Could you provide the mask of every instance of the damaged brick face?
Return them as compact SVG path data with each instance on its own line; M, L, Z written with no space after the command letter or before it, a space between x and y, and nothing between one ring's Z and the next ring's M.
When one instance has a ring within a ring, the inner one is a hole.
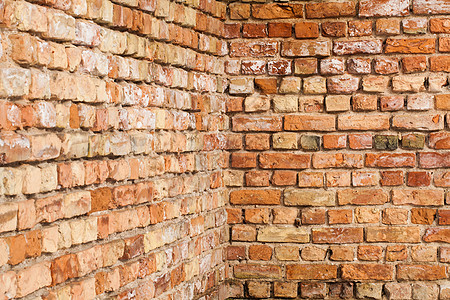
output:
M450 299L449 269L450 257L450 170L450 92L449 87L450 57L450 5L447 0L238 1L196 0L7 0L0 2L0 299L199 299L302 298L335 299Z

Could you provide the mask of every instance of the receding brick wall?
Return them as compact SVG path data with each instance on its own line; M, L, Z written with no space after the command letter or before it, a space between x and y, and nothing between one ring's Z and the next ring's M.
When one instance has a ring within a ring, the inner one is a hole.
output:
M447 0L286 1L282 2L193 0L7 0L0 2L0 299L159 299L164 300L241 298L450 299L450 209L446 209L450 179L449 87L450 54L450 5Z
M227 4L215 1L126 0L60 0L14 1L6 0L0 3L0 299L18 298L35 299L173 299L224 298L225 263L224 246L228 241L225 206L228 200L222 177L222 169L228 165L228 155L221 149L223 132L229 126L225 115L226 81L223 69L227 43L222 38Z
M234 276L229 295L238 298L401 299L450 299L449 269L450 255L450 217L448 189L450 185L450 140L449 125L450 93L448 86L450 31L450 4L444 0L346 0L340 1L290 1L286 2L244 1L230 3L225 35L229 42L229 56L224 69L230 81L227 111L231 121L228 149L231 153L230 169L224 172L225 185L230 189L228 217L231 239L226 255Z

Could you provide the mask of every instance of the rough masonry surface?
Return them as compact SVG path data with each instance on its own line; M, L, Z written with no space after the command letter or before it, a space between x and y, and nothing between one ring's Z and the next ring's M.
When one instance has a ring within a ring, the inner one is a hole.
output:
M165 300L204 299L450 299L450 151L450 88L450 3L446 0L306 0L302 1L128 0L5 0L0 1L0 299L152 299Z

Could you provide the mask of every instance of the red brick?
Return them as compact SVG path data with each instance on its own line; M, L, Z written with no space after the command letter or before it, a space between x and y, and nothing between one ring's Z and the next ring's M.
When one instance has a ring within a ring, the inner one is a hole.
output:
M416 227L399 227L391 226L389 227L368 227L365 229L366 233L366 242L378 242L401 243L420 243L420 228Z
M383 210L382 219L382 223L384 224L393 225L397 225L406 224L408 220L408 210L400 208L387 208Z
M410 57L406 57L402 58L402 68L405 73L407 73L424 72L427 68L427 60L425 56L408 56Z
M301 283L300 286L301 296L304 298L325 298L327 294L328 289L324 283L312 282L311 283L305 282L306 283Z
M424 237L423 235L423 240L426 242L437 242L450 243L450 228L428 228L426 231Z
M255 84L258 89L264 94L276 94L277 92L277 80L274 78L255 78ZM242 108L241 110L238 111L242 111Z
M445 266L429 265L397 265L397 279L402 280L434 280L447 279Z
M405 0L378 0L372 1L368 0L364 0L359 3L359 16L370 17L403 16L409 15L409 1Z
M268 246L264 245L251 245L249 248L249 258L252 260L256 260L267 261L271 259L272 255L272 248Z
M429 58L430 64L430 70L434 72L450 72L450 56L434 56Z
M51 265L51 269L52 285L55 285L63 282L67 280L78 276L78 265L77 256L73 254L68 254L57 258L53 261Z
M298 288L297 287L297 283L293 282L274 282L274 295L275 297L279 297L286 298L284 297L293 298L297 297L297 292Z
M284 130L295 131L335 131L335 117L330 115L324 116L317 116L295 115L287 115L283 118L285 119L284 126Z
M351 209L340 209L338 210L328 210L328 216L329 224L348 224L352 223L353 218L353 214Z
M262 38L267 36L267 32L266 25L264 24L243 24L242 31L242 36L245 38Z
M323 173L321 172L300 172L298 175L299 183L299 187L323 187L324 183L323 177Z
M230 57L271 57L276 55L278 51L278 43L270 41L266 42L255 41L253 42L230 42L229 53Z
M395 186L402 185L404 181L403 175L404 177L404 175L403 171L381 171L380 174L381 178L380 181L381 185L386 186Z
M394 58L378 58L374 60L375 66L374 64L374 69L377 74L384 74L382 75L390 74L394 74L399 72L399 66L398 59Z
M246 257L245 250L246 249L245 246L228 246L226 249L227 253L226 256L228 260L238 260L243 259Z
M252 61L242 61L241 64L241 70L242 74L249 75L258 75L265 74L266 72L266 65L265 61L254 60ZM245 100L249 99L249 97Z
M435 98L436 101L435 102L436 109L449 110L450 110L450 95L448 94L443 94L439 95L436 95Z
M427 14L425 15L434 14L449 14L450 12L450 6L448 2L444 0L429 1L423 0L415 0L413 3L413 12L416 14Z
M403 32L407 34L422 34L427 32L427 26L428 20L424 18L412 18L410 19L406 19L402 20L402 22Z
M309 167L311 158L309 154L303 154L281 153L262 153L259 157L260 167L264 169L305 169Z
M318 70L318 66L317 59L315 58L297 58L299 59L295 59L295 74L317 74Z
M422 152L420 153L419 154L419 163L420 167L425 168L443 168L450 167L450 152L449 154L445 153L427 152Z
M318 169L327 168L361 168L363 165L363 158L361 154L348 154L338 153L334 154L322 153L317 153L313 155L312 164L314 168L320 168Z
M431 182L431 174L428 172L408 172L407 177L407 185L410 186L429 186Z
M450 33L450 24L448 23L449 19L447 18L433 18L431 19L430 20L430 31L433 33Z
M282 118L277 116L256 116L258 117L252 116L237 116L232 118L233 127L233 131L281 131L282 122Z
M243 220L242 210L237 208L229 208L225 211L227 211L227 223L230 224L234 224L241 223Z
M393 280L393 266L389 265L375 264L345 264L341 266L342 274L342 278L345 280Z
M428 208L412 208L411 211L411 223L414 224L424 224L431 225L434 221L436 214L436 209Z
M250 171L245 174L246 187L247 186L269 186L269 173L264 171Z
M352 149L359 149L357 150L366 149L371 149L372 147L372 135L370 134L350 134L348 135L349 141L349 147Z
M303 17L303 5L297 4L270 3L268 4L252 4L252 16L257 19L282 19L289 18Z
M243 205L255 204L264 205L279 204L281 199L281 192L277 190L241 190L237 191L232 191L230 194L230 201L232 204Z
M18 271L16 281L14 280L11 284L17 284L17 293L15 296L19 297L23 297L36 291L43 287L50 286L51 282L49 262L44 261L25 268ZM7 292L16 291L16 289L11 286L11 290L8 289ZM5 298L10 298L11 295L5 295ZM7 285L11 282L6 281Z
M352 174L352 185L355 186L374 186L378 185L379 180L378 177L378 172L374 171L353 171Z
M271 181L273 185L278 186L282 186L295 185L297 181L297 172L295 171L287 171L281 170L279 171L274 171Z
M338 41L334 42L333 48L333 52L337 55L343 55L366 54L378 54L382 53L382 40L376 39L366 40L344 41Z
M331 51L331 42L324 40L306 40L304 41L286 41L282 43L281 55L288 57L298 57L319 56L329 56Z
M268 23L268 36L271 37L291 37L292 35L292 24L290 23Z
M325 224L326 220L325 211L324 209L303 209L301 215L302 224L306 225L319 224Z
M389 201L389 196L383 190L377 189L369 189L365 190L355 189L348 189L344 190L338 190L338 201L340 205L346 205L350 204L355 205L380 205L385 203Z
M372 34L372 21L349 21L348 24L348 30L349 36L353 37L362 36L371 36Z
M376 111L378 107L377 102L378 99L376 95L368 95L360 94L358 95L354 95L352 98L352 109L355 111Z
M326 280L333 279L337 278L337 266L328 264L294 264L286 266L286 276L288 280Z
M105 188L101 188L94 190L91 191L91 212L106 210L114 207L114 203L112 199L112 192L110 188L106 187Z
M366 261L377 261L381 259L382 257L382 247L378 246L366 245L360 245L362 246L358 246L357 255L359 260Z
M405 189L400 190L393 190L392 200L395 205L401 205L408 204L424 206L437 205L444 205L444 194L442 190L433 190Z
M240 37L241 25L240 23L233 23L231 24L224 24L224 37L230 39L234 38L238 38Z
M33 230L35 231L30 231L24 234L13 236L7 239L7 242L9 246L9 259L8 263L12 265L16 265L22 262L26 259L40 256L42 249L41 242L42 244L42 233L38 230Z
M431 38L411 39L396 39L390 38L386 40L385 53L393 53L414 54L418 54L422 53L426 54L435 53L435 48L436 40Z
M356 14L356 10L355 3L351 2L327 2L329 3L323 2L325 3L306 3L306 18L329 18L355 16Z
M300 39L305 38L317 38L319 35L319 28L318 23L310 22L300 22L295 24L295 37Z
M416 163L416 158L415 154L411 153L366 153L366 161L365 163L367 167L379 167L383 168L402 167L414 167Z
M440 209L438 212L438 224L441 225L450 225L450 210L446 209Z
M137 235L137 236L129 238L124 240L125 244L125 247L123 255L121 259L129 259L140 256L144 253L144 236L142 235Z
M269 75L288 75L292 73L292 65L291 61L281 60L277 61L269 61L268 64L268 71Z
M250 4L233 3L229 5L230 13L230 18L233 19L248 19L250 16Z
M357 130L361 131L370 130L386 130L390 128L389 120L389 116L383 115L364 115L342 115L338 116L338 129L343 130Z
M341 149L346 148L347 140L347 136L345 135L323 135L323 147L326 149Z
M384 96L380 97L380 102L381 110L384 111L395 111L402 110L404 107L404 97L402 96Z
M347 23L345 22L326 22L322 23L322 31L324 36L337 37L342 37L346 36L347 28Z
M402 261L406 260L408 256L407 249L405 245L395 245L391 246L387 246L386 249L386 260L389 261Z
M246 223L257 224L265 224L269 223L270 209L266 208L247 208L249 209L245 209L245 219Z
M434 173L434 185L440 187L446 187L450 186L450 172L444 171L439 171Z
M330 171L326 173L326 186L329 187L339 187L350 186L351 184L351 177L350 172L346 171Z
M133 204L136 199L136 186L134 185L125 185L123 186L119 186L114 188L113 191L113 196L114 202L117 207L127 206L128 205Z
M234 168L254 168L256 167L256 163L257 155L256 153L232 153L231 158L231 166Z
M344 75L342 76L327 78L327 88L329 93L336 94L351 94L355 92L359 89L359 78L348 75Z

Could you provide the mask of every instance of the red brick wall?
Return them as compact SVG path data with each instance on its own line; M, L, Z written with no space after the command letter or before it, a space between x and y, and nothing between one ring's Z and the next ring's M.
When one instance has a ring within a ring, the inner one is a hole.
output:
M450 178L449 87L450 57L450 6L446 0L287 1L283 2L192 0L5 0L0 2L0 299L158 299L293 298L450 299L450 210L446 208Z
M220 290L226 275L223 247L228 241L225 206L227 197L222 178L222 169L228 166L228 157L222 149L223 132L229 125L225 115L226 81L223 70L227 44L222 37L227 4L215 1L125 0L56 0L18 1L4 0L0 4L0 299L18 298L50 300L57 299L173 299L224 298L224 289Z
M450 299L449 271L450 253L450 217L448 189L450 185L450 136L449 129L450 92L448 86L450 16L450 3L445 0L362 0L358 1L292 1L286 2L244 1L230 3L225 35L229 42L229 51L225 69L230 81L227 111L231 121L231 132L228 137L228 149L231 153L231 168L224 173L225 184L230 190L228 217L231 239L226 256L233 272L230 296L241 298Z

